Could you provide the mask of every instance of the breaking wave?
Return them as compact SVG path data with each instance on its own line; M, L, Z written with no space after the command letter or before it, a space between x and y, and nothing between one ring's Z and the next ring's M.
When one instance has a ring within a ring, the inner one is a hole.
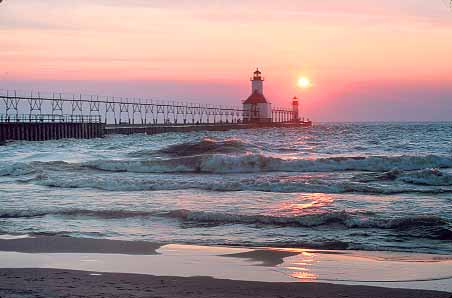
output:
M452 186L452 175L448 173L443 172L436 168L432 168L428 169L424 169L415 171L403 171L399 169L394 169L390 171L379 174L363 174L355 176L354 179L355 181L364 182L368 182L385 180L400 181L410 184L418 185L431 186Z
M232 139L217 140L210 138L203 138L202 140L171 145L159 150L142 150L130 153L129 156L136 157L160 156L181 157L212 154L226 154L243 153L257 150L257 146L250 144L238 139Z
M64 210L42 211L23 210L21 211L0 211L0 218L26 218L43 217L48 215L70 217L92 217L104 219L117 219L132 218L155 217L163 217L198 223L221 224L243 224L306 227L310 228L315 227L333 225L342 225L348 228L383 229L390 229L405 230L425 228L442 228L443 236L446 231L448 231L448 240L452 240L452 231L447 229L447 226L451 224L441 217L430 215L417 215L387 218L371 212L359 212L337 211L322 213L316 213L294 216L257 215L199 211L195 211L183 209L164 211L98 210L74 209L68 209Z
M174 190L197 189L209 191L255 191L281 193L298 193L302 192L311 193L361 193L384 194L413 193L424 193L428 194L437 193L447 193L452 192L452 187L448 186L441 187L425 185L395 185L382 184L384 185L346 181L340 181L324 180L306 177L255 177L251 179L223 180L225 179L181 179L158 177L127 177L108 175L86 175L78 177L59 175L50 175L41 174L30 180L39 185L60 188L90 188L111 191L153 191Z
M349 228L368 228L391 229L406 229L423 227L442 226L449 224L443 219L436 216L409 216L390 219L381 217L371 212L352 212L342 211L323 213L317 213L290 217L266 215L246 215L199 211L182 210L169 211L168 216L178 218L184 220L205 223L217 223L254 224L309 227L313 227L327 225L343 225Z
M46 170L57 171L74 171L86 169L82 164L74 163L70 163L63 161L53 161L47 162L36 161L29 163L22 162L10 163L4 163L0 164L0 176L8 176L15 177L33 174L41 173Z
M411 173L406 173L400 177L400 181L401 180L407 183L415 184L419 185L440 186L452 186L452 175L447 173L442 172L437 169L425 169Z
M255 153L237 155L215 154L176 157L167 159L157 158L133 160L97 160L80 163L69 163L61 161L5 164L0 165L0 176L21 176L44 170L60 171L93 170L112 172L155 173L211 173L215 174L236 173L281 172L320 172L353 171L386 172L379 178L386 179L391 179L399 177L401 173L392 171L421 171L421 172L401 177L401 179L417 184L430 185L451 185L452 177L433 169L452 168L452 157L431 155L425 156L393 156L347 157L342 157L311 159L302 159L296 158L286 159Z
M276 172L280 171L291 172L320 172L343 171L366 171L381 172L390 171L395 168L406 171L419 170L430 168L448 168L452 167L452 157L447 157L431 155L427 156L398 156L394 157L386 156L354 157L343 157L312 159L285 159L259 154L231 155L217 154L219 155L193 156L168 159L134 160L128 160L124 161L116 160L100 160L84 163L84 166L103 171L147 173L167 173L186 172L209 173L242 173L265 172Z

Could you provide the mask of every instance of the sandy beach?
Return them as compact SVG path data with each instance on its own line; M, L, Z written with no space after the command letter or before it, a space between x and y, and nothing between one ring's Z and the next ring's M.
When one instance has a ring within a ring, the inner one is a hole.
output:
M350 252L255 248L209 247L186 245L165 245L150 243L40 236L35 238L6 239L0 240L0 297L198 297L303 297L308 298L357 297L417 297L450 298L452 294L447 287L452 281L445 276L450 272L451 259L446 256L406 255L366 253L354 254ZM363 275L364 282L344 282L354 274ZM333 275L338 275L336 280L327 281ZM416 285L430 290L414 289ZM382 282L382 276L386 276L388 280ZM399 273L392 267L398 266ZM359 268L367 268L364 272Z

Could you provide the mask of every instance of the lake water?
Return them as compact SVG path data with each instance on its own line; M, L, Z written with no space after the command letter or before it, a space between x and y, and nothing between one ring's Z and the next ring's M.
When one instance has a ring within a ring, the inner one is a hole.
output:
M41 142L14 142L0 147L0 234L37 234L212 245L261 246L420 252L452 254L452 123L352 123L348 124L318 124L311 128L243 130L220 132L175 133L155 135L112 136L93 140L64 140Z

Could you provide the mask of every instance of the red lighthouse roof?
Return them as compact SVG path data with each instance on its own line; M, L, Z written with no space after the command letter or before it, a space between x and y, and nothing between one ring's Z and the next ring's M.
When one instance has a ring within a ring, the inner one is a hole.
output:
M247 100L242 104L255 104L264 103L268 103L266 99L263 94L262 94L256 90L247 98Z

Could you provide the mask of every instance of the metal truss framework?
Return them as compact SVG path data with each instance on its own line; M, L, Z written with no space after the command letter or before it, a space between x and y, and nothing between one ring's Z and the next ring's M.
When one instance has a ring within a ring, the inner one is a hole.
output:
M29 119L37 119L36 115L45 115L58 121L64 114L70 117L95 116L88 119L98 119L107 124L150 125L177 125L200 124L224 124L241 123L250 116L249 112L237 107L228 107L215 105L177 102L166 103L149 100L133 99L92 95L87 96L81 95L74 95L68 96L61 93L52 93L44 95L38 92L19 93L14 91L0 89L0 113L3 119L11 121L23 121L25 115L29 115ZM293 121L294 114L290 109L272 109L272 122L288 122Z

